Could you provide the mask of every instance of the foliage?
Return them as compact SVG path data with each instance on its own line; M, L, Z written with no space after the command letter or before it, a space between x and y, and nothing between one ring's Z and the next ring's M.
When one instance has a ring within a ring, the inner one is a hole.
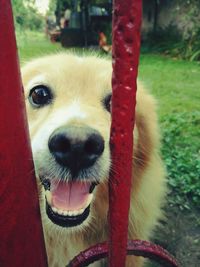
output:
M73 2L74 1L66 0L57 0L56 3L56 8L59 9L64 12L65 11L67 7L71 7L71 6Z
M74 1L72 0L50 0L50 5L60 5L62 7L66 5L66 4L68 5L72 5L70 4ZM92 0L88 1L89 4L96 5L106 4L112 1L110 0ZM84 2L84 0L81 1Z
M34 5L34 0L12 0L12 4L15 22L16 28L24 30L25 29L35 30L39 30L43 29L45 21L44 20L44 19L38 12Z
M49 0L49 5L47 13L47 15L51 15L54 14L54 13L56 9L57 1L55 0Z
M107 4L112 2L112 0L108 1L110 0L91 0L90 3L94 5L100 5Z
M163 154L169 174L169 184L171 191L169 198L170 203L177 204L181 207L192 207L192 205L200 206L200 156L200 141L199 143L200 130L199 126L200 122L199 102L199 83L200 71L198 62L191 62L180 60L174 60L168 57L150 54L141 54L140 60L139 77L145 84L147 88L151 90L153 95L158 99L158 111L161 122L161 127L163 134Z
M145 47L146 50L157 51L177 58L186 59L192 61L196 60L200 60L200 26L199 22L200 18L200 13L199 0L190 0L184 1L176 0L176 4L174 4L174 15L173 13L174 18L178 18L178 22L181 26L181 30L176 27L173 23L166 28L159 29L155 32L150 33L147 39L148 46Z
M199 143L197 138L200 134L200 130L197 126L199 125L200 121L200 112L194 112L190 113L180 113L172 114L166 117L162 120L163 138L163 154L165 162L167 167L168 175L168 180L171 191L172 197L169 198L172 204L178 204L182 208L189 208L191 202L198 207L200 202L200 150ZM189 132L185 129L189 128Z
M200 112L196 112L199 108L199 101L198 97L199 91L199 64L195 62L190 62L175 60L157 55L147 54L142 54L140 60L140 66L139 77L152 92L159 101L160 105L159 112L161 123L161 128L163 132L163 156L168 170L169 184L171 191L169 201L173 204L177 204L183 208L191 207L191 203L199 207L200 201L200 177L198 177L200 170L200 163L198 158L200 151L199 137L200 133L199 125L200 121ZM39 57L44 54L57 52L61 50L59 43L52 44L40 33L29 32L22 39L22 35L18 36L18 44L20 55L21 63L35 57Z
M169 26L163 29L164 28L159 28L155 31L149 32L149 34L147 34L147 39L145 42L145 46L142 47L144 51L146 48L147 52L148 50L160 52L164 52L165 54L171 53L174 48L176 48L177 44L181 42L182 42L182 37L178 31L178 30L174 25L170 24Z
M186 56L183 57L190 60L200 60L200 27L199 23L200 17L200 13L199 0L195 0L179 1L181 0L177 1L179 2L180 9L182 9L183 16L181 16L181 23L186 26L183 28L182 37L183 43L182 47L179 48L181 54Z
M176 27L170 24L167 28L163 29L158 29L156 33L154 32L149 33L145 44L143 44L142 48L144 52L150 52L150 51L154 52L163 53L166 55L168 55L178 59L183 59L191 61L198 60L199 62L200 58L200 27L194 31L193 35L186 39L183 39Z
M27 61L33 58L52 53L56 53L65 50L59 45L61 44L57 43L52 44L47 37L46 38L43 32L42 32L26 30L27 31L21 31L17 30L16 33L18 48L18 50L20 58L20 62L22 65Z

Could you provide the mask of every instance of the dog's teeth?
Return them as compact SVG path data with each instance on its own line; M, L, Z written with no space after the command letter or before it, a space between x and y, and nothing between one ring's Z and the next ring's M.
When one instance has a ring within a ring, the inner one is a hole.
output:
M52 207L52 210L56 213L58 213L58 209L54 207Z
M52 210L56 213L60 215L69 216L75 216L79 215L83 213L85 209L83 209L72 211L69 210L69 211L60 210L54 207L52 207Z
M65 212L68 213L66 215L70 216L74 216L74 211L69 211Z
M52 207L53 212L54 212L60 215L67 216L76 216L82 214L84 211L90 204L93 198L93 194L90 194L87 200L87 202L85 206L86 207L79 210L72 210L64 211L66 210L61 210L55 207ZM48 202L51 203L51 199L52 197L50 192L48 192L50 191L46 192L46 197Z
M84 211L84 209L82 209L78 211L79 213L77 214L82 214Z
M79 209L81 210L74 211L72 212L72 216L74 216L82 214L84 211L84 209Z
M45 193L46 198L48 203L51 204L52 200L52 195L50 191L48 189Z
M55 208L57 207L52 207L53 212L54 212L60 215L69 216L76 216L82 214L87 207L89 206L90 202L88 202L89 204L88 203L85 209L84 208L79 210L72 210L74 211L70 210L66 211Z
M86 206L87 208L90 204L93 198L93 194L91 194L93 193L89 194L89 196L87 200Z
M81 212L81 210L76 210L74 211L68 211L68 215L71 216L76 216L82 213L84 210Z
M64 215L65 212L62 210L57 209L57 213L60 215Z
M60 210L59 213L65 216L72 216L71 212L69 211Z

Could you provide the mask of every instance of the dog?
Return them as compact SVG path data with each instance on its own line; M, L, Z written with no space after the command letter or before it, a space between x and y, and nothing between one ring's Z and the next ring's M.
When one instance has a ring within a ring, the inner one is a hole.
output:
M78 55L66 53L46 56L31 61L22 68L22 78L25 91L25 98L35 169L39 190L40 206L49 267L64 267L75 255L93 245L108 239L108 224L107 220L108 206L108 179L112 163L109 144L111 119L111 103L112 99L111 86L112 69L110 60L94 55ZM133 239L139 239L148 240L162 215L161 207L164 200L166 190L165 169L160 156L160 137L156 111L156 103L154 99L146 90L140 82L138 82L136 113L136 120L134 133L133 176L129 217L128 238ZM132 266L139 267L143 266L143 258L127 257L126 267ZM93 267L107 266L106 260L99 262L93 263Z

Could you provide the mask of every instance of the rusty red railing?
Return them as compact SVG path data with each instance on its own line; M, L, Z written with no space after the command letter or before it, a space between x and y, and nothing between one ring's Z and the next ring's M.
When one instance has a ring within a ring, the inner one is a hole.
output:
M14 32L13 20L10 0L0 0L0 95L0 204L0 212L1 216L0 223L0 266L5 267L13 266L18 267L28 266L33 267L47 267L47 262L41 224L38 200L28 133L20 74L18 63L16 43ZM140 44L139 40L142 4L142 0L128 0L124 1L114 0L113 29L113 99L111 137L111 141L113 164L118 156L118 177L111 175L112 181L109 188L110 198L110 210L109 214L110 230L110 238L109 243L99 244L81 253L69 263L68 267L83 267L101 258L109 256L109 267L124 267L126 254L137 255L151 258L169 267L178 267L176 261L162 248L145 241L127 241L128 214L130 201L131 165L132 149L133 145L132 132L134 124L134 111L131 107L135 107L136 83ZM126 171L123 169L126 164Z
M71 261L67 267L82 267L87 266L91 263L109 256L109 267L124 267L127 254L131 255L147 257L167 267L177 267L178 265L175 259L166 251L162 248L147 241L131 240L127 240L128 216L130 201L130 195L132 168L133 129L135 118L136 93L137 87L136 81L137 79L140 45L140 31L142 12L142 0L128 0L124 1L118 0L114 0L113 5L113 31L112 51L113 57L113 71L112 86L113 90L112 99L112 114L111 137L111 144L113 168L115 170L117 162L117 173L111 173L109 187L109 211L110 239L108 243L98 244L81 253Z
M37 191L31 152L28 134L23 92L18 62L11 5L10 0L0 0L0 267L22 267L26 266L33 267L43 267L47 266L46 256L41 225Z
M176 260L165 250L162 247L158 246L146 241L136 240L128 240L127 246L126 251L125 249L127 255L131 255L140 256L153 260L158 263L163 267L176 267L178 266ZM104 258L107 258L109 249L108 244L107 242L103 242L105 243L98 244L82 252L71 261L66 267L85 267L94 262Z
M131 0L122 1L120 0L114 0L113 7L113 28L112 32L113 36L112 47L113 63L112 92L112 110L111 141L113 169L117 169L117 172L111 173L109 187L109 223L110 227L109 267L120 267L125 266L126 250L127 242L128 217L130 202L130 194L132 175L133 132L135 117L136 93L137 87L136 83L138 68L140 45L140 30L142 10L142 0L135 1Z

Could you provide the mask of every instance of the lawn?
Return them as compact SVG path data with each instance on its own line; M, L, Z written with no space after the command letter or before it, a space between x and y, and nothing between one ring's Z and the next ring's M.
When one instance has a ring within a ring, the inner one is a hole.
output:
M157 54L142 54L140 60L139 77L158 100L158 111L163 139L163 143L162 154L167 168L168 174L169 194L165 209L167 221L163 223L163 227L157 230L155 242L162 245L174 254L180 260L182 267L191 266L197 267L199 259L200 233L200 214L199 210L200 202L200 144L199 140L200 132L200 91L200 64L196 62L190 62L171 59ZM40 33L32 33L18 33L17 36L21 64L32 58L41 56L45 54L53 53L64 50L58 43L54 44L50 43L46 37ZM188 250L184 250L187 246Z
M163 148L162 152L168 171L168 182L172 190L170 198L171 204L178 204L181 208L185 208L189 209L192 205L199 207L200 201L200 141L199 143L200 130L200 64L196 62L192 62L175 60L160 55L145 54L141 55L139 74L140 78L158 99L158 110L161 123L161 128L163 136Z
M200 83L200 63L174 60L159 55L149 54L141 54L140 63L139 75L141 79L159 100L159 112L161 116L167 114L177 112L190 112L197 111L199 108L200 95L199 91ZM47 54L66 50L61 47L59 43L52 44L42 33L24 32L26 33L19 32L17 35L20 59L22 63L32 58Z
M61 47L59 43L52 44L44 34L45 33L27 31L23 32L24 31L18 31L16 35L17 37L17 41L19 54L21 63L23 64L27 61L33 58L52 53L55 53L63 49Z
M168 169L169 177L169 183L173 190L175 190L177 196L173 196L172 202L184 207L188 207L192 203L196 205L200 203L200 180L198 174L200 172L199 153L200 149L199 140L200 131L199 127L200 117L200 92L200 63L175 60L160 55L152 54L142 54L140 59L139 76L140 78L158 100L158 110L163 136L163 155ZM45 54L53 53L64 50L59 43L52 44L42 33L25 32L18 32L17 36L20 59L22 64L32 58L41 56Z
M195 62L191 62L174 60L162 56L145 54L141 56L140 63L140 77L148 86L157 97L158 97L160 106L160 114L163 115L171 113L182 112L191 112L195 111L199 109L200 94L199 90L200 84L200 64Z

